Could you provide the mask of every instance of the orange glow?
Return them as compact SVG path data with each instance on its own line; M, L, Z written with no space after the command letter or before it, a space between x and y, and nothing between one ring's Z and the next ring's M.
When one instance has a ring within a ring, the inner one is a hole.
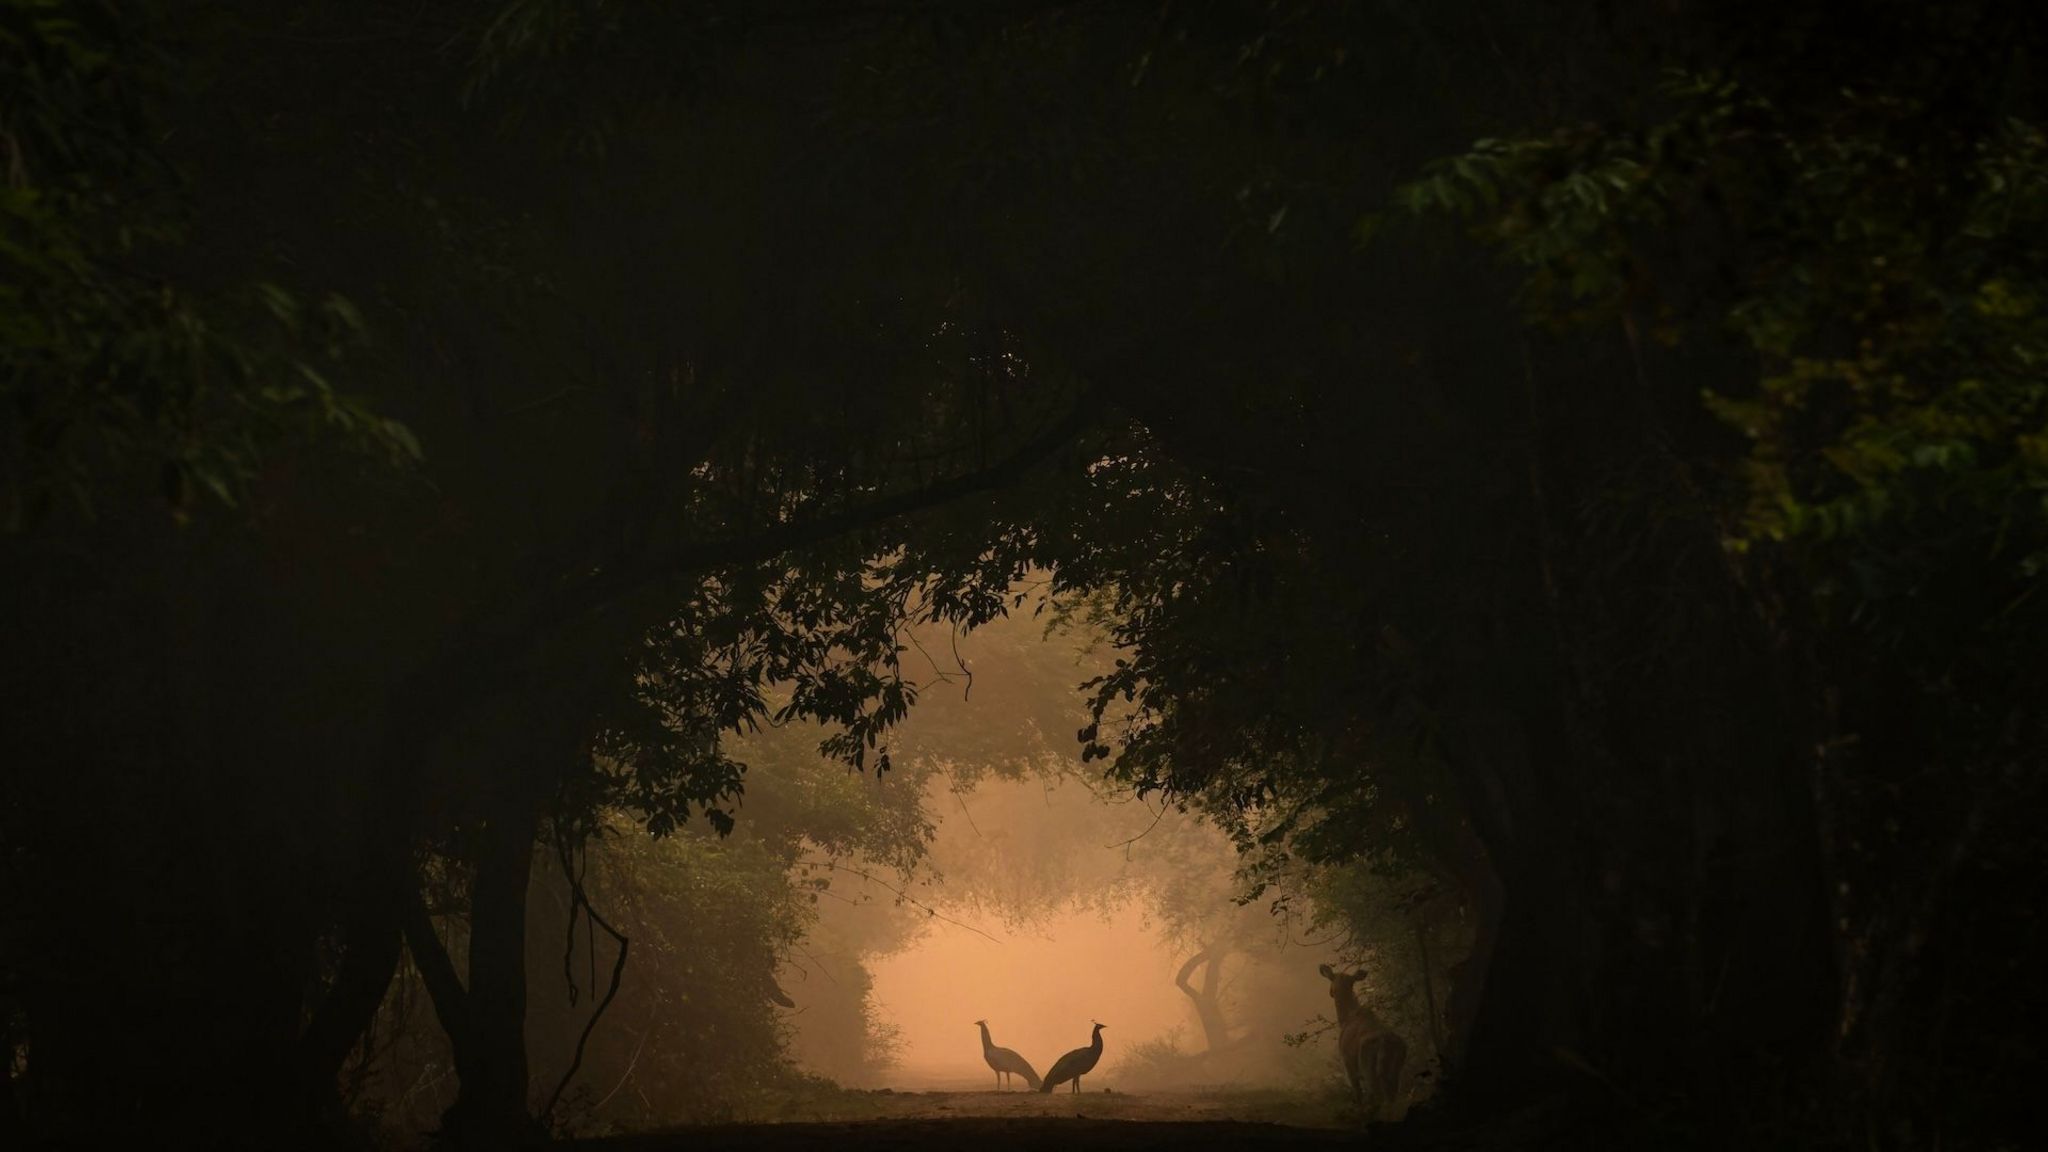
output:
M987 1018L995 1043L1022 1053L1041 1074L1065 1051L1089 1044L1091 1019L1104 1023L1104 1056L1095 1073L1083 1081L1086 1088L1114 1087L1113 1068L1132 1044L1155 1038L1176 1025L1194 1033L1194 1019L1172 981L1178 962L1137 908L1126 908L1107 920L1092 911L1069 912L1022 931L996 931L1000 944L960 927L937 921L911 948L873 962L874 994L883 1013L902 1034L901 1065L891 1082L906 1088L993 1088L996 1080L982 1060L977 1019Z

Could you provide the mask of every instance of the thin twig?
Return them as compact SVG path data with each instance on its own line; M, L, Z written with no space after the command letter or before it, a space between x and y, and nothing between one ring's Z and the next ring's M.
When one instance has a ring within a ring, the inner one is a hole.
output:
M957 644L959 632L958 625L955 623L950 626L950 640L952 652L958 668L967 677L962 697L963 701L967 700L971 695L974 677L972 670L960 655Z
M920 654L926 659L936 678L931 683L953 683L953 677L938 665L936 661L918 637L914 627L904 628L903 633Z
M655 1017L651 1018L641 1034L625 1071L613 1088L591 1106L593 1111L603 1106L625 1085L635 1069L642 1050L659 1017L658 1012Z
M1162 804L1161 808L1152 821L1145 829L1136 835L1124 841L1114 844L1103 846L1108 849L1122 848L1126 850L1126 858L1129 859L1129 847L1150 834L1164 818L1169 806Z
M820 975L824 976L828 982L837 985L838 981L830 975L824 962L800 943L794 946L812 961ZM807 978L809 970L799 965L797 970L805 972Z
M565 875L573 886L573 899L581 905L591 924L602 929L618 943L618 949L606 995L597 1005L578 1038L571 1061L541 1114L544 1123L550 1118L563 1093L582 1065L589 1037L619 992L630 943L627 937L595 911L574 868L568 838L557 835L557 850ZM594 958L594 932L592 942Z
M978 839L985 839L973 818L965 802L964 796L956 786L951 790L970 826Z
M934 907L912 896L900 888L885 881L862 869L830 860L808 860L800 861L807 865L850 874L879 885L892 892L902 901L925 911L930 916L978 934L995 943L1002 944L1003 940L981 929L940 912Z

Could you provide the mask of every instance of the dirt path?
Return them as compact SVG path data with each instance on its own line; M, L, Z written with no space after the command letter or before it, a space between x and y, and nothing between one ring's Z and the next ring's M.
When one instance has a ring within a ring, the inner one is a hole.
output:
M951 1119L889 1119L836 1123L805 1123L720 1126L580 1143L571 1147L622 1152L789 1152L799 1149L830 1149L834 1152L879 1152L886 1149L963 1149L972 1152L1018 1152L1041 1149L1068 1152L1153 1149L1200 1152L1246 1149L1270 1152L1355 1148L1361 1138L1356 1133L1237 1122L1158 1122L1092 1119L963 1117Z
M891 1149L962 1149L975 1152L1045 1149L1066 1152L1162 1148L1185 1152L1233 1149L1294 1150L1353 1148L1361 1138L1357 1130L1304 1126L1320 1119L1302 1098L1276 1093L1086 1093L1081 1095L989 1092L863 1093L846 1111L863 1111L861 1118L841 1116L782 1123L722 1125L578 1142L570 1146L595 1152L726 1152L773 1152L817 1148L845 1152Z

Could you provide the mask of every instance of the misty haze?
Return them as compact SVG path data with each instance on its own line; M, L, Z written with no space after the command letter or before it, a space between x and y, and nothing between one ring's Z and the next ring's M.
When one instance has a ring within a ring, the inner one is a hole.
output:
M577 1069L586 1089L559 1101L555 1112L580 1132L633 1131L714 1120L957 1114L992 1109L1071 1113L1072 1105L952 1098L1006 1089L1030 1098L1037 1084L995 1076L980 1035L1020 1056L1035 1082L1104 1025L1104 1049L1081 1088L1127 1098L1091 1106L1117 1117L1251 1117L1335 1125L1347 1099L1324 960L1362 946L1342 925L1373 923L1392 961L1374 982L1392 1022L1419 1023L1400 1005L1433 943L1437 982L1470 945L1464 910L1414 877L1374 879L1357 869L1290 871L1292 897L1243 900L1252 878L1228 835L1197 812L1102 789L1062 737L1089 722L1088 699L1076 686L1110 666L1104 640L1087 622L1018 614L963 636L924 627L905 637L921 701L885 741L892 768L876 779L818 754L822 729L788 726L735 742L749 785L730 834L692 823L661 839L619 822L579 850L570 867L610 927L571 935L561 863L536 859L528 965L535 973L565 970L576 999L537 979L527 1006L538 1082L559 1078L548 1053L572 1054L592 996L607 994L618 932L640 949ZM452 1101L449 1051L422 1005L431 994L403 971L376 1025L388 1046L362 1089L381 1116L429 1130ZM1428 1081L1409 1078L1395 1112L1428 1093ZM752 1049L763 1059L750 1069L731 1056ZM466 947L459 922L448 923L454 951ZM794 1076L775 1072L774 1053L785 1052ZM867 1090L848 1098L825 1085Z

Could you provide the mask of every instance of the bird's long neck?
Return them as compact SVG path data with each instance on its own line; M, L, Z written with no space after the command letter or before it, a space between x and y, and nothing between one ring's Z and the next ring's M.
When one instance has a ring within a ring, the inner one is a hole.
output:
M1091 1044L1091 1050L1098 1055L1101 1053L1103 1045L1101 1033L1102 1029L1099 1025L1093 1029Z
M981 1034L982 1041L985 1051L994 1048L989 1029L987 1025L984 1023L979 1025Z

